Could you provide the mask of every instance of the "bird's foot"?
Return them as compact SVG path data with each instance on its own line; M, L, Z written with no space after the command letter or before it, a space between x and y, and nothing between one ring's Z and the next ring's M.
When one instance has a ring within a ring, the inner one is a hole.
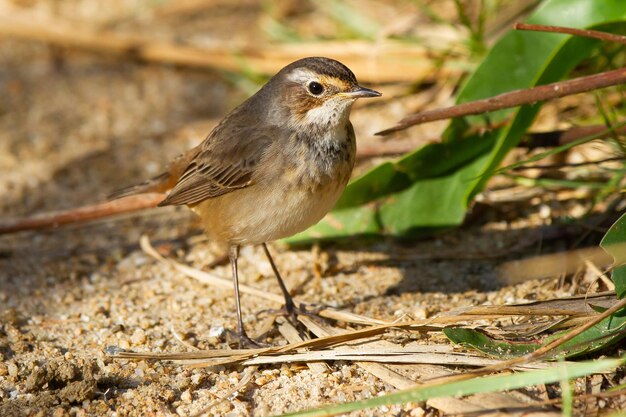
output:
M257 349L269 347L270 345L259 342L251 338L244 332L237 333L237 338L240 349Z
M299 325L298 316L305 316L320 319L319 313L328 307L324 305L308 304L300 303L298 306L294 303L289 303L279 309L264 310L266 313L278 316L284 316L289 320L291 324L298 328Z

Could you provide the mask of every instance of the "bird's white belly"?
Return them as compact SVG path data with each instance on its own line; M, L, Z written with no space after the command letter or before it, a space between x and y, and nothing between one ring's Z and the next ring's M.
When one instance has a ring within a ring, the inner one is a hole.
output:
M334 206L345 187L346 182L341 181L318 186L315 190L300 189L293 185L278 188L276 183L270 188L254 186L202 202L193 209L203 218L207 233L212 237L230 244L253 245L288 237L304 230L321 220Z
M245 226L241 231L241 236L246 240L245 244L255 244L287 237L302 231L313 225L323 218L332 208L338 199L344 187L339 184L330 184L314 193L308 191L291 189L280 193L267 193L263 199L264 201L258 208L246 216L247 221L242 218L239 224Z

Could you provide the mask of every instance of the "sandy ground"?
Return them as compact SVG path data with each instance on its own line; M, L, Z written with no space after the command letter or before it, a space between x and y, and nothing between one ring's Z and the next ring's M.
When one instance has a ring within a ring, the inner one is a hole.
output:
M246 371L238 366L194 369L168 363L118 360L107 355L107 347L155 352L226 348L236 321L231 291L204 286L154 261L138 248L139 236L147 234L162 254L199 269L206 268L222 254L202 236L193 215L185 209L165 208L92 224L0 237L0 416L42 415L66 416L103 415L132 416L161 415L193 415L237 385ZM115 189L154 174L170 158L201 140L215 122L247 95L213 73L121 62L77 53L64 54L41 45L5 40L0 43L0 214L14 216L99 202ZM590 282L553 278L510 286L497 279L496 268L502 261L567 247L568 242L542 243L537 227L551 223L546 207L554 213L568 208L544 195L530 204L475 207L468 224L460 229L410 242L396 242L384 239L291 250L276 244L271 248L290 289L305 301L344 308L356 313L385 320L407 317L424 318L462 306L509 303L584 293ZM251 382L236 396L209 409L208 416L267 416L321 405L367 398L396 389L351 362L334 362L326 373L317 373L300 364L263 366L254 372ZM259 247L244 249L240 263L242 282L267 291L278 292L272 272ZM441 415L442 411L431 404L410 404L354 413L363 416ZM389 121L377 118L380 108L356 108L353 118L358 135L372 142L371 133ZM262 310L278 306L251 296L242 297L246 326L254 333ZM430 365L389 366L416 382L436 373ZM397 336L418 343L446 343L438 334ZM275 330L264 337L267 344L286 343ZM228 265L217 265L211 271L229 278ZM547 398L526 392L521 401Z

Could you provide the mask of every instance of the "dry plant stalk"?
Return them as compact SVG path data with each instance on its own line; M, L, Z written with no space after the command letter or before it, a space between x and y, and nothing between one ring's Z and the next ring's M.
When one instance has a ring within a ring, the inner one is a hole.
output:
M591 30L566 27L550 25L531 24L519 22L514 25L515 30L535 31L544 32L566 34L577 36L597 39L612 42L620 43L626 46L626 36L613 34L606 32Z
M391 40L381 40L374 45L365 41L302 43L295 45L274 45L263 47L252 45L194 46L165 41L158 41L148 36L138 36L122 35L115 32L82 27L56 20L33 19L29 14L15 12L8 14L0 15L0 36L17 38L43 42L54 45L98 53L104 53L147 62L171 64L197 68L208 68L236 72L240 72L244 64L260 73L273 74L289 63L304 56L328 56L343 62L359 75L360 80L374 83L403 81L410 82L450 70L446 69L437 69L428 58L428 51L424 47Z
M536 256L531 258L509 261L501 264L498 268L497 274L499 280L508 284L514 284L529 280L557 276L560 274L565 274L569 275L585 265L586 260L598 265L609 265L614 262L612 256L599 247L585 248L551 254Z

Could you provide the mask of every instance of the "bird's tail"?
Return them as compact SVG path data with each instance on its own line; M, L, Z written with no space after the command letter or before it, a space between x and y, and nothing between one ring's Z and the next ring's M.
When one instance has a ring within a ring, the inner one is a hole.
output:
M180 155L169 164L166 171L152 178L141 183L120 189L110 194L108 198L112 200L133 195L149 193L165 193L174 187L183 173L187 168L192 159L201 151L199 146L185 153Z
M126 187L115 191L108 196L109 201L133 195L149 193L165 193L175 184L176 180L172 180L171 177L170 172L165 172L141 183Z

